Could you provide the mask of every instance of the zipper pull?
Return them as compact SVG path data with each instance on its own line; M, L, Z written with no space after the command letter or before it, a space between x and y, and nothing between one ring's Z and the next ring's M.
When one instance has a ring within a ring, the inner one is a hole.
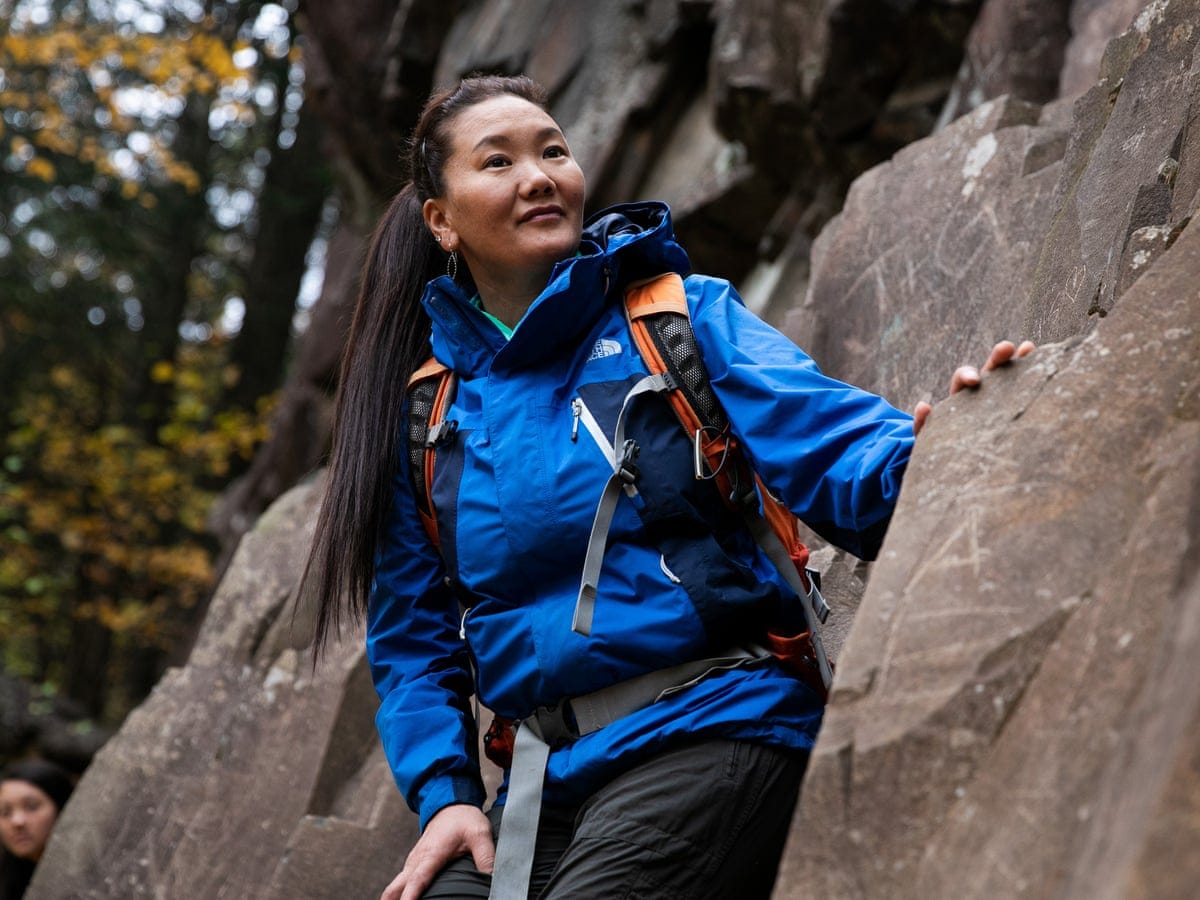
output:
M583 409L582 401L578 398L574 398L571 402L572 416L572 425L570 438L572 442L576 442L578 437L578 431Z

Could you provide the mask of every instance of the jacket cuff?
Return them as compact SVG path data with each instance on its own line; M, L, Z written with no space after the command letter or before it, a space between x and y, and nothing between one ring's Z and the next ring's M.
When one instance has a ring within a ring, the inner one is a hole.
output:
M429 821L436 813L447 806L455 804L467 804L482 808L486 798L486 793L482 785L478 780L464 777L443 777L430 782L422 792L419 811L419 828L422 833Z

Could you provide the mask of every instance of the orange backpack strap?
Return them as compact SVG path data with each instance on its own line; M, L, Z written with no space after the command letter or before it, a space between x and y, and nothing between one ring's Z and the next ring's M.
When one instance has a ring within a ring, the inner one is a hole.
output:
M773 496L747 462L730 427L729 420L711 386L693 332L682 277L672 272L630 285L625 296L626 312L633 340L651 374L670 374L676 385L666 396L693 444L695 477L714 479L726 503L740 512L758 543L783 576L801 596L808 632L781 641L773 632L766 637L773 653L794 664L801 654L808 654L805 664L812 662L815 686L827 690L832 675L820 641L817 621L823 622L830 612L807 569L809 550L799 538L798 520L783 503ZM760 498L763 512L757 512Z
M712 389L694 337L682 279L674 272L635 284L627 290L626 305L631 331L639 351L652 374L670 372L678 387L667 395L678 419L692 440L695 450L695 477L715 479L728 504L737 507L762 499L765 518L800 571L804 572L808 559L808 550L799 539L796 517L771 494L745 461L724 410Z
M435 547L440 547L436 515L432 498L433 475L437 447L450 439L457 428L457 422L444 418L455 393L455 377L453 371L431 356L409 379L407 390L409 401L407 427L409 459L418 511L426 531Z
M668 273L646 281L635 283L626 292L626 312L634 342L651 374L669 373L676 378L678 387L667 395L675 414L722 490L722 496L728 499L735 492L730 477L727 454L733 439L723 410L713 394L707 409L707 421L703 420L684 389L698 385L712 393L695 344L682 280L677 273ZM697 368L691 372L678 371L681 367L676 361L682 358L693 360ZM696 460L696 477L704 477L701 459Z

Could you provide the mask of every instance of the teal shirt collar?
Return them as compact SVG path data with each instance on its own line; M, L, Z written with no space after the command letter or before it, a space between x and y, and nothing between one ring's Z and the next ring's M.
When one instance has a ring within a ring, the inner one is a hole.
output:
M470 299L470 303L482 312L487 319L493 323L505 339L511 339L513 333L513 329L482 307L481 298L477 292Z

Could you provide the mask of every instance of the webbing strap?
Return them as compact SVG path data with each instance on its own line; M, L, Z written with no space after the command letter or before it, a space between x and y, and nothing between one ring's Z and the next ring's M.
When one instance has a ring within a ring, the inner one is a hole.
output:
M527 900L540 813L546 765L550 747L527 721L517 731L509 779L508 796L502 816L502 823L497 844L489 900Z
M757 514L756 510L750 509L745 512L743 519L758 544L790 586L799 595L806 625L811 634L811 638L823 685L829 690L832 679L832 673L819 631L819 624L828 616L828 607L813 580L806 586L794 563L765 519Z
M751 662L768 658L771 654L762 647L733 647L722 656L686 663L638 676L589 694L573 698L569 702L579 736L588 735L637 710L650 705L663 697L693 685L706 676L718 670L736 668Z
M617 419L612 447L613 472L608 479L601 494L589 537L577 600L572 621L572 631L587 637L591 633L597 588L612 520L622 491L632 491L637 476L634 460L637 450L636 442L625 440L625 423L632 399L644 393L669 391L675 388L674 380L666 373L645 376L637 382L626 395Z
M627 483L618 471L613 473L607 481L601 496L590 533L580 586L571 626L574 632L586 636L591 634L598 583L608 534L620 495Z

